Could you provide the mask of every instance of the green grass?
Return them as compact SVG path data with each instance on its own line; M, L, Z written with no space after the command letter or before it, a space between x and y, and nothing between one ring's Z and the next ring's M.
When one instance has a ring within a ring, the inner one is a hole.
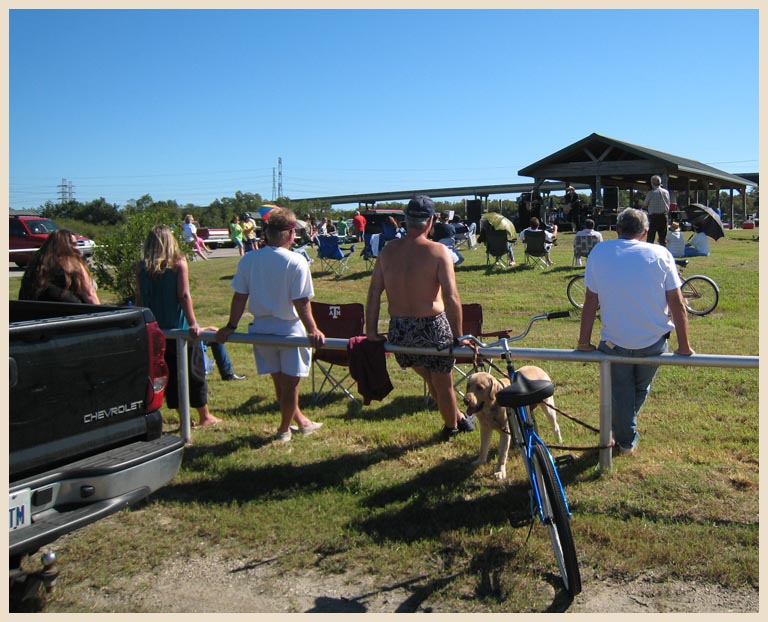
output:
M286 569L313 568L329 574L360 572L374 576L379 585L425 574L449 610L468 612L544 611L551 605L556 569L545 529L537 524L528 540L526 479L518 456L511 453L506 483L493 481L491 463L476 470L470 465L479 448L478 434L465 434L449 445L436 442L441 422L437 411L424 406L421 380L390 360L388 367L395 389L385 400L360 408L340 397L317 409L310 404L311 380L302 383L304 413L327 424L318 434L280 446L271 442L279 418L270 381L255 375L250 346L235 343L228 347L237 371L248 375L246 382L224 383L214 373L209 386L211 411L227 421L213 429L195 430L178 477L145 505L89 527L58 542L63 571L47 611L90 611L86 597L66 587L93 584L109 587L117 576L126 577L160 566L166 559L199 555L213 547L259 559L279 557L275 563ZM631 577L650 572L660 582L682 579L738 587L758 585L758 370L662 367L639 420L642 437L638 456L615 460L612 472L598 473L596 451L574 451L575 463L562 470L573 512L572 526L580 559L585 592L602 577ZM721 302L712 315L690 319L691 342L698 353L758 355L758 245L750 231L733 231L714 245L711 257L694 259L684 274L704 273L719 282ZM484 248L465 252L466 262L456 270L462 301L483 303L486 330L510 328L518 332L535 313L569 308L565 293L567 279L578 270L570 267L572 235L562 233L552 269L486 270ZM596 426L598 422L598 370L595 364L539 361L555 380L557 407ZM236 257L191 264L195 308L201 324L223 325L227 318ZM316 299L325 302L365 301L369 277L358 254L354 257L350 276L339 279L314 271ZM572 349L577 342L579 319L538 323L521 346ZM565 444L595 446L597 435L560 416ZM175 412L166 412L169 429L175 426ZM516 259L523 262L523 248L516 246Z

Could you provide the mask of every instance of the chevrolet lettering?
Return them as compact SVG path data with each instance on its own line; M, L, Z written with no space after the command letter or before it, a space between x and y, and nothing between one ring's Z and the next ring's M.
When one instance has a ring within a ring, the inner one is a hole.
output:
M118 406L114 406L104 410L100 410L84 415L83 420L86 424L91 422L100 420L120 414L123 414L138 410L141 406L143 402L141 401L136 401L129 404L122 404Z

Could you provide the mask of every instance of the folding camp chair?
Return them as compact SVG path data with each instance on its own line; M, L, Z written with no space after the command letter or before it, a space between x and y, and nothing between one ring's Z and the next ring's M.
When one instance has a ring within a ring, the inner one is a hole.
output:
M526 265L537 265L541 268L544 269L550 265L549 254L549 245L546 241L545 230L525 230L523 240L525 247L525 251Z
M507 230L497 230L487 227L484 233L484 240L486 247L486 265L488 266L501 264L504 267L509 267L515 263L513 249L514 241L509 241ZM506 265L503 259L506 258ZM492 265L491 258L494 260Z
M483 333L483 309L480 303L467 303L462 305L462 334L466 335L470 334L481 339L488 337L500 338L509 335L507 331L488 333ZM464 398L463 386L468 376L477 371L485 369L485 365L482 359L476 366L472 356L456 356L453 368L454 372L454 389L460 398ZM425 381L424 385L425 399L429 399L430 395Z
M347 350L333 350L321 348L314 351L312 361L312 381L313 403L317 404L323 401L335 391L339 390L356 403L360 402L350 391L356 382L351 378L349 371L349 356ZM347 339L365 334L364 323L364 307L361 303L329 304L311 301L312 314L319 329L329 338ZM322 374L323 378L319 388L315 390L315 371L317 367ZM342 371L344 375L339 379Z
M318 256L321 262L321 268L326 271L333 272L339 277L349 268L348 261L355 249L354 245L349 248L344 248L340 247L340 240L338 236L332 235L317 235L319 245Z
M470 334L482 339L483 315L482 305L477 303L462 304L462 334L466 335ZM457 356L453 368L455 372L454 379L454 388L460 397L465 397L461 387L468 376L479 369L475 366L473 356L461 357ZM469 371L464 370L465 366L470 366Z
M366 233L364 236L364 247L361 254L365 262L367 270L372 270L380 249L383 244L380 243L382 239L379 233L374 234Z
M464 257L457 249L454 238L442 238L437 242L446 246L449 250L451 254L452 261L455 267L461 265L464 261Z
M581 266L581 258L587 258L592 249L601 240L595 235L576 235L574 239L572 266Z

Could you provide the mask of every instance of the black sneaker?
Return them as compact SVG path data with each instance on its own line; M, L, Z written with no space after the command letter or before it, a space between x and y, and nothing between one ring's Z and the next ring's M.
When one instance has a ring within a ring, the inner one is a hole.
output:
M456 428L449 428L444 425L440 433L442 440L447 441L451 440L458 435L460 429Z
M224 381L243 380L247 377L246 376L233 373L229 375L222 378Z
M476 419L476 415L471 415L461 418L458 422L458 432L470 432L475 430Z

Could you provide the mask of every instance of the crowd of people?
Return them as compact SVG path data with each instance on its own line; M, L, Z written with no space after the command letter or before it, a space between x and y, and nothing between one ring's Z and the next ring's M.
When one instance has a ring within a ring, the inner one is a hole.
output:
M237 329L246 310L252 317L247 330L252 334L307 338L309 347L252 346L257 374L270 376L281 415L275 438L288 443L294 434L310 435L323 425L308 418L299 407L300 381L310 374L311 348L320 348L326 341L313 316L310 303L315 291L309 264L296 250L301 236L310 243L318 235L350 235L363 240L367 219L357 211L350 223L314 218L310 213L301 222L289 208L274 208L263 222L259 237L255 220L248 213L232 216L228 231L241 257L231 284L233 292L226 326L200 328L190 292L188 262L171 227L157 224L147 234L135 276L135 304L150 307L162 329L185 329L197 344L202 332L215 332L215 339L205 345L212 351L223 380L245 379L234 372L224 344ZM575 235L598 237L587 262L585 280L587 291L576 349L626 357L644 357L666 352L671 331L676 331L679 355L691 355L687 318L673 257L709 254L708 238L699 225L688 244L683 240L677 223L667 224L668 193L654 175L645 209L625 208L617 217L618 239L604 241L589 217ZM392 218L384 221L381 235L387 237L376 261L367 294L365 336L369 341L424 348L475 347L454 339L461 334L462 308L454 271L455 257L445 249L452 246L458 230L473 235L473 225L437 212L431 198L419 194L407 204L402 223ZM22 299L99 304L96 287L71 231L62 229L51 233L24 273L18 298ZM656 372L656 366L623 364L612 366L613 434L620 455L633 454L638 442L637 418ZM399 354L394 355L401 368L411 368L424 380L443 420L442 436L447 440L475 428L475 421L460 410L453 387L452 356ZM188 347L189 404L198 411L198 427L214 425L222 421L209 411L204 348ZM202 260L211 252L199 235L193 215L186 215L182 227L182 238ZM165 349L170 374L165 397L169 408L179 408L176 348ZM557 242L557 228L531 215L522 233L543 230L548 247ZM390 321L386 335L379 332L382 296L386 296ZM598 346L591 339L598 306L602 324ZM579 209L571 197L570 215ZM658 244L651 243L650 235L658 236Z

